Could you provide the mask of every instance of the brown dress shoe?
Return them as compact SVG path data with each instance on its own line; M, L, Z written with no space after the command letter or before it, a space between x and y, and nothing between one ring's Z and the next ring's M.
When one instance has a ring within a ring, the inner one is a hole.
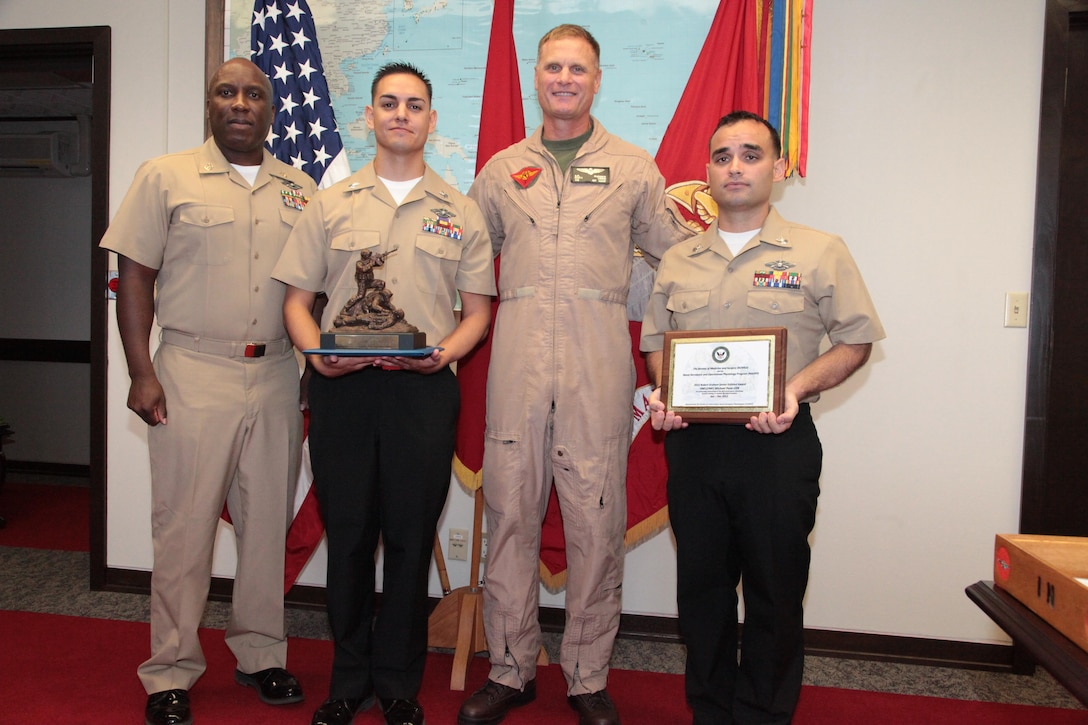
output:
M523 691L506 686L489 679L485 685L463 702L458 715L458 725L495 725L503 719L511 708L531 703L536 697L536 688L535 679L526 683Z
M579 713L579 725L620 725L620 720L616 708L605 689L597 692L572 696L568 696L568 703Z

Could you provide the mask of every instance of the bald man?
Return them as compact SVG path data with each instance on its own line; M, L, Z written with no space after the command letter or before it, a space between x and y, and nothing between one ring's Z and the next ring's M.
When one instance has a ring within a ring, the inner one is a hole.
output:
M302 435L298 366L281 315L285 286L269 274L315 185L307 175L274 159L263 147L275 110L270 80L249 60L231 59L218 69L208 87L206 106L212 137L200 147L144 162L100 245L119 254L117 317L131 381L127 405L147 424L151 469L153 563L150 606L151 657L137 669L147 694L146 725L186 725L192 722L188 692L207 667L197 633L209 590L214 542L223 506L227 504L237 539L238 564L226 641L237 659L236 682L256 689L261 701L275 706L303 700L301 686L285 669L287 650L283 605L285 539L297 480ZM149 339L154 319L161 328L160 343L152 360Z

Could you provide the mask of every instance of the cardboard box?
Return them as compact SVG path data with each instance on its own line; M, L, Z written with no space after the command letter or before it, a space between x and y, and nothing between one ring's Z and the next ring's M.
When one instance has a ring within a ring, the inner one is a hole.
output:
M1088 538L1062 536L1007 534L995 536L994 585L1003 589L1083 649L1088 651Z

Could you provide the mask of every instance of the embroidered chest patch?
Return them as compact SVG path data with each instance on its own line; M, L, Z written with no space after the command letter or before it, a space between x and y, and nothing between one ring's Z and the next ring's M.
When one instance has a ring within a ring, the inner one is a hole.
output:
M523 188L526 189L533 185L538 177L541 173L542 169L538 167L526 167L512 174L511 178Z
M573 167L571 171L571 183L595 184L606 185L610 183L610 167Z

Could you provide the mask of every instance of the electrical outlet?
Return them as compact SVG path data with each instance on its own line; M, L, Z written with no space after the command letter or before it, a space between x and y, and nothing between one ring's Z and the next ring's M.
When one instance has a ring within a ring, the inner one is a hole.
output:
M468 555L468 531L464 529L455 529L451 528L449 531L449 536L448 557L450 560L467 561Z
M481 533L481 561L486 560L488 553L488 534L486 531Z
M1017 327L1027 327L1028 303L1028 293L1018 293L1008 292L1005 297L1005 312L1004 327L1008 328Z

